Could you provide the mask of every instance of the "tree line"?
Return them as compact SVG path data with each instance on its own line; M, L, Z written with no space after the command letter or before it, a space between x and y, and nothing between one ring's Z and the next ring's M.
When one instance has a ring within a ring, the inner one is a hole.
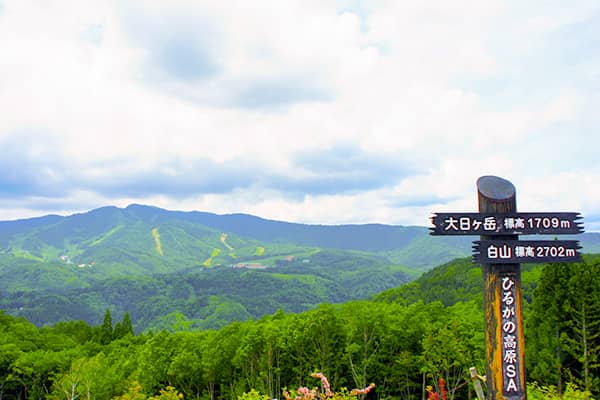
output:
M115 325L108 309L101 325L91 326L81 321L71 321L38 328L23 318L15 318L0 311L0 399L146 399L151 396L196 399L241 399L248 393L260 393L271 398L281 398L284 391L300 387L315 387L319 382L310 376L317 372L327 376L333 389L364 388L375 382L376 387L368 396L380 398L421 399L428 385L439 392L439 383L443 381L448 400L474 398L467 369L475 367L484 374L484 324L480 298L446 305L438 301L407 303L403 301L354 301L338 305L324 304L304 313L285 313L280 311L260 319L233 323L217 330L189 331L183 323L168 330L135 334L128 313ZM576 387L597 394L600 372L600 263L585 263L575 264L549 264L543 267L530 304L525 309L527 371L529 382L537 382L530 397L541 391L563 393Z

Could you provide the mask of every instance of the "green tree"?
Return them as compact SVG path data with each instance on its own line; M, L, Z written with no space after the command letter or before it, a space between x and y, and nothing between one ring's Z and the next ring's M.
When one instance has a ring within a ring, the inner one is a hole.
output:
M171 363L176 354L177 348L177 342L179 338L167 332L162 331L148 339L141 347L139 351L137 374L145 392L150 393L156 393L161 388L171 385L170 378L168 372Z
M83 344L89 341L93 338L93 329L86 322L79 320L81 321L62 321L55 324L49 329L57 334L67 336L73 339L77 344Z
M352 302L344 305L343 310L343 318L345 327L346 337L345 358L348 362L349 369L352 375L354 387L364 388L374 380L379 364L378 360L381 345L387 335L387 325L384 314L388 311L388 307L370 302Z
M430 328L423 338L423 365L422 370L433 377L433 385L437 386L440 377L444 379L447 386L449 398L454 400L458 390L468 384L468 371L469 367L480 364L484 354L482 346L483 342L483 327L481 322L482 316L478 307L473 301L469 303L458 303L448 309L447 317L432 324Z
M129 313L125 312L122 322L118 322L115 326L113 333L114 339L119 339L124 337L128 335L134 335L133 327L131 319Z
M277 398L281 394L282 388L282 376L281 369L283 361L282 356L284 345L284 339L283 334L285 325L289 319L287 315L284 314L282 310L278 310L275 314L268 318L264 318L261 322L264 347L261 360L261 376L264 383L265 391L269 394L270 398Z
M173 335L178 338L175 342L176 349L171 359L167 372L169 382L180 390L189 398L200 398L207 387L203 374L203 358L205 357L203 344L208 336L208 332L180 332Z
M53 390L50 397L54 399L75 400L90 400L95 399L108 400L118 394L120 389L123 385L122 378L116 371L116 367L104 353L100 353L90 358L80 358L73 360L69 368L62 375L58 376L54 383Z
M558 392L562 394L564 371L566 356L560 338L566 322L570 317L565 309L565 301L569 295L569 281L572 274L572 264L546 264L543 269L538 286L534 291L530 312L525 321L527 338L526 342L528 355L526 359L528 374L531 380L536 380L545 384L553 384L558 388Z
M526 333L527 337L529 376L543 385L553 385L557 387L557 393L562 394L566 382L572 382L587 390L593 390L598 387L600 371L598 356L600 349L600 263L596 261L592 263L558 264L549 264L544 267L539 284L534 293Z
M99 343L105 345L109 343L113 340L114 336L113 322L112 317L110 310L107 308L103 319L103 323L97 328L96 336Z
M577 375L574 380L586 391L592 391L592 387L597 387L600 382L599 372L600 362L599 356L600 352L600 264L591 265L583 264L575 266L569 284L569 296L564 308L571 317L565 324L565 328L560 337L566 352L570 355L580 364L576 371Z

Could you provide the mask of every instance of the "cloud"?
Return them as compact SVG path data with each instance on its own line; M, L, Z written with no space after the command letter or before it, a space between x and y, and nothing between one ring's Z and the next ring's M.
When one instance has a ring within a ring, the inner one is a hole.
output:
M449 3L326 1L259 1L254 3L175 0L167 4L132 0L127 2L48 3L0 0L0 46L3 50L0 83L0 142L3 152L0 175L0 216L27 215L27 210L82 210L95 206L136 202L176 209L255 213L265 217L311 222L372 222L426 224L430 211L475 210L474 184L478 176L494 174L515 182L528 209L551 207L599 215L600 196L593 187L600 176L595 150L598 146L600 69L597 40L600 10L594 1L560 5L494 1L474 3L468 0Z
M250 45L250 51L244 51L237 42L242 42L254 33L245 31L237 27L231 30L231 19L235 22L248 16L238 14L242 9L215 6L201 7L182 2L171 4L166 8L159 5L138 4L134 3L122 7L120 18L126 33L132 44L141 50L143 62L137 66L146 83L160 90L188 101L211 106L279 110L287 105L306 102L330 100L332 96L331 89L326 87L313 68L309 71L303 70L307 63L297 65L289 64L280 50L269 46L268 42ZM258 64L264 67L257 69Z
M26 198L30 207L46 209L52 205L59 208L60 198L64 198L65 204L72 204L70 198L78 193L96 194L102 198L126 198L137 199L155 196L164 196L174 199L182 199L209 194L230 195L244 191L263 191L290 199L300 199L306 196L322 196L370 191L393 186L415 172L415 168L400 160L375 154L370 154L353 145L342 144L323 150L305 150L291 156L289 168L278 170L264 161L241 157L219 162L206 157L187 159L164 157L156 163L141 166L130 160L114 160L108 165L96 162L80 163L67 163L60 143L50 135L44 141L38 133L13 135L6 138L0 145L13 156L0 160L0 185L4 196L15 199Z
M114 165L110 167L111 174L91 181L89 185L81 184L88 190L93 190L107 197L120 197L141 198L149 196L162 195L174 198L183 198L191 196L210 193L215 194L230 193L237 189L247 188L255 183L256 177L259 176L260 166L249 163L243 160L235 160L219 163L207 158L199 158L184 162L176 159L164 160L147 168L137 170L126 164L121 167ZM114 171L120 171L114 176Z
M315 149L300 152L291 156L291 165L292 173L281 182L277 187L294 192L298 191L315 195L366 191L393 186L406 177L417 172L417 167L409 165L408 160L403 160L376 153L368 153L355 145L347 144L338 144L323 150Z
M36 195L48 197L57 197L63 195L68 177L68 168L61 156L60 149L56 147L53 138L44 132L29 130L17 132L10 136L0 139L0 147L4 155L0 159L0 193L2 197L14 200L27 196Z
M124 18L126 30L134 45L139 46L144 54L145 62L143 66L146 77L149 81L165 82L170 80L181 81L188 83L211 78L218 74L223 68L219 66L218 49L221 40L220 35L211 20L197 10L191 12L175 8L162 9L158 10L150 8L133 7L126 9Z
M333 96L331 92L324 87L319 86L307 79L297 79L291 76L277 79L261 80L257 80L249 82L241 83L233 101L234 104L244 108L257 109L267 109L272 108L278 110L291 104L299 102L326 101L331 101Z

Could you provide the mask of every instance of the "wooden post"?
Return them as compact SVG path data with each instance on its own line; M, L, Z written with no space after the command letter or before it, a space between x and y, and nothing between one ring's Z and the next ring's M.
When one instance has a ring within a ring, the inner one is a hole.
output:
M485 334L486 344L488 398L492 400L527 400L524 357L524 339L521 296L521 281L520 264L482 264L484 288ZM516 212L516 193L514 185L506 180L493 176L483 176L477 180L479 212L500 214ZM518 240L518 235L503 235L489 236L481 236L481 240ZM492 249L502 257L502 252L508 249L500 246Z

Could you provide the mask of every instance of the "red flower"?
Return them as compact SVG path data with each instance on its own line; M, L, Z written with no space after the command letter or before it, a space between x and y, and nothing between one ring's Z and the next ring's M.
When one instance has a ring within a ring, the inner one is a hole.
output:
M447 391L445 385L445 380L442 378L440 378L439 381L440 389L442 397L443 400L447 400Z

